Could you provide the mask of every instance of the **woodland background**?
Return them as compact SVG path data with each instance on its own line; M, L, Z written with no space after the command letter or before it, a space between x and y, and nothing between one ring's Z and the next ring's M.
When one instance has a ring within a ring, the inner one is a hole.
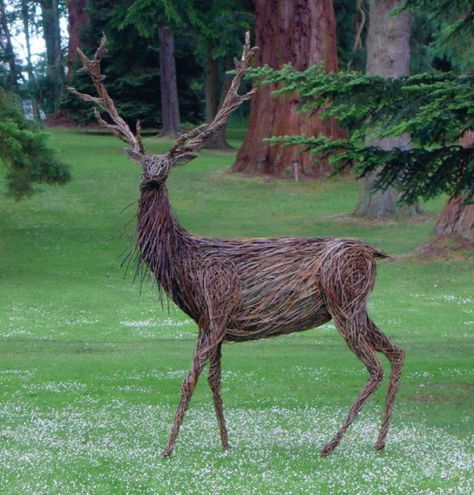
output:
M234 117L249 129L231 171L272 176L323 179L334 170L334 161L339 161L338 171L348 172L351 166L362 180L363 189L353 214L374 220L401 214L414 217L422 212L417 202L445 193L450 197L436 227L436 235L473 240L474 207L470 206L473 193L474 171L472 146L473 46L473 5L467 0L349 1L191 1L146 0L2 1L0 7L0 85L5 108L8 92L17 94L28 107L28 116L51 125L92 125L91 109L65 90L69 84L85 91L90 90L86 76L77 73L79 45L88 53L94 50L103 32L107 36L109 49L105 70L109 89L122 115L130 123L139 119L145 128L158 130L161 137L177 137L183 128L212 120L226 91L233 58L239 54L244 31L251 30L259 49L256 64L269 70L256 71L257 81L263 84L248 107ZM12 143L14 131L4 123L2 154L7 165L10 191L20 197L31 192L34 181L67 182L68 170L47 154L45 142L40 147L46 159L28 161L29 150L19 159ZM207 147L228 149L225 126ZM280 141L271 143L264 140L276 136Z

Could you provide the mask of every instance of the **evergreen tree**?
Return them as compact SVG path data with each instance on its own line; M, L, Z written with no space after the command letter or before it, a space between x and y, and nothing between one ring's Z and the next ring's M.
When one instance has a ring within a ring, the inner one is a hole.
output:
M133 24L141 36L147 39L154 39L158 34L159 46L160 74L160 97L162 125L160 135L175 138L180 134L180 114L176 71L174 31L183 24L186 16L193 16L193 10L189 3L183 0L134 0L130 6L124 21L124 25Z
M278 92L283 93L298 91L302 98L304 110L323 111L322 117L334 117L346 128L352 131L347 139L333 140L322 135L316 137L300 136L290 136L274 138L274 142L304 145L316 154L330 155L333 162L341 168L347 163L354 163L358 176L363 177L379 169L373 189L384 190L393 185L401 192L400 203L413 205L419 198L429 199L445 192L453 197L462 196L464 206L474 199L474 148L465 139L465 133L474 127L474 114L472 103L474 96L474 74L436 73L420 74L397 79L389 79L352 72L329 74L322 70L314 67L304 72L298 72L288 66L278 72L268 67L255 71L255 75L264 78L266 82L279 83L285 86ZM380 139L398 137L405 134L411 134L412 147L385 149L365 141L366 135ZM328 101L332 102L330 107L326 106Z
M10 24L11 18L6 8L6 4L4 0L0 0L0 65L3 63L7 64L9 69L6 75L6 83L10 89L17 90L18 88L18 84L19 72L16 58L13 47Z
M64 64L61 47L60 18L60 10L63 6L59 0L39 0L41 11L41 20L43 36L46 48L46 73L44 93L45 94L44 107L46 113L51 114L55 112L59 106L60 99L63 93L65 76L64 71Z
M31 29L34 19L35 5L25 0L21 0L19 4L25 40L26 54L26 71L28 75L28 81L24 88L24 93L31 98L32 106L32 115L35 120L40 120L39 95L37 80L34 69L32 60L31 41Z
M145 37L135 22L136 13L129 11L135 2L128 0L88 0L87 9L89 21L80 34L80 46L88 53L94 50L103 33L107 36L108 55L103 59L103 69L107 79L107 85L122 116L132 125L140 118L144 127L156 127L162 119L160 101L160 69L158 27L148 10L142 17L148 18L150 34ZM180 112L186 121L197 123L202 119L202 69L195 56L195 34L189 30L181 29L175 39L177 88L179 93ZM89 107L70 95L66 95L61 106L75 123L84 124L95 121ZM89 81L84 77L72 72L71 85L84 92L90 92Z
M34 185L39 183L60 184L66 183L70 178L69 168L58 160L55 153L47 142L47 136L36 124L27 121L18 107L15 97L0 89L0 161L7 169L6 179L8 193L18 199L32 194L35 190Z
M248 0L203 0L195 2L195 15L193 21L197 42L197 54L202 59L205 75L204 91L205 99L205 116L206 122L211 122L216 114L221 103L227 92L231 79L225 72L234 68L232 59L240 54L242 45L241 41L243 33L253 28L254 19L252 2ZM224 149L230 146L226 140L226 125L223 125L217 132L213 134L206 144L207 148Z

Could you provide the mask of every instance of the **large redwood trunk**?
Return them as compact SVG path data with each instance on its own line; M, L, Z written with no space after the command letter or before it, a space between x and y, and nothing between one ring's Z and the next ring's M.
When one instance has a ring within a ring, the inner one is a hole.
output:
M159 27L160 57L160 78L161 100L161 107L162 127L160 135L174 138L178 136L180 132L180 119L176 72L174 35L168 26Z
M327 71L337 71L336 24L332 0L255 0L256 21L255 32L255 43L259 48L257 55L257 66L267 64L277 69L290 62L296 70L303 70L312 65L322 61ZM262 140L271 136L304 134L312 136L322 133L328 136L340 137L342 132L333 120L320 121L313 115L303 114L297 111L299 100L298 95L289 95L273 98L271 93L276 87L267 85L258 89L251 102L248 132L232 170L253 174L269 174L282 177L290 175L296 167L300 176L323 177L327 175L329 170L328 163L302 151L299 147L272 146Z
M464 196L455 196L448 201L441 213L435 228L435 234L440 237L447 236L453 236L472 241L474 241L474 204L466 204ZM474 145L474 131L466 131L461 139L460 144L465 147L470 147Z
M68 47L68 61L67 80L72 77L74 63L77 58L77 49L80 45L80 34L82 29L87 26L89 19L86 10L86 0L70 0L67 2L68 16L68 32L69 36Z

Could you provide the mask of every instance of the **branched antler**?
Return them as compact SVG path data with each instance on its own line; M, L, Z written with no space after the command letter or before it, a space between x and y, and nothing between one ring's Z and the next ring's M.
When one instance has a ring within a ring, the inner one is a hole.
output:
M96 119L101 126L110 130L122 140L130 144L131 149L126 149L129 157L139 161L145 154L140 132L140 121L137 122L135 135L118 112L112 99L107 92L104 82L105 77L101 73L100 65L102 56L105 52L106 38L104 34L93 59L89 59L79 48L77 50L83 66L80 71L88 74L96 88L97 96L81 93L71 86L67 89L84 101L92 102L96 105L95 112ZM179 138L171 149L165 156L171 165L178 165L189 161L196 157L195 151L199 149L213 133L223 126L232 112L245 101L251 98L255 91L255 88L242 95L237 94L243 77L258 47L250 47L250 33L246 32L242 56L240 61L235 60L236 73L220 109L211 123L200 126L184 134ZM112 121L112 123L107 122L98 111L97 107L106 112Z
M145 153L141 137L141 130L140 121L137 121L136 128L136 135L132 132L127 124L119 114L112 99L108 93L104 83L105 76L101 74L101 59L106 50L105 45L107 40L104 34L96 51L93 59L89 59L78 47L77 51L83 66L78 72L85 73L89 75L96 89L97 96L92 96L88 94L78 92L74 87L68 87L69 91L81 99L95 104L94 112L99 125L112 131L115 136L131 145L131 151L137 156ZM106 112L109 116L113 123L108 123L101 115L97 107Z
M245 32L245 42L242 55L240 60L234 59L236 72L225 98L219 110L211 123L200 126L182 135L176 142L167 155L171 160L174 165L179 165L181 161L188 161L192 159L196 156L194 151L200 148L212 134L225 124L230 114L245 101L250 99L257 89L253 89L242 95L238 95L238 90L251 60L258 49L257 47L250 47L250 32Z

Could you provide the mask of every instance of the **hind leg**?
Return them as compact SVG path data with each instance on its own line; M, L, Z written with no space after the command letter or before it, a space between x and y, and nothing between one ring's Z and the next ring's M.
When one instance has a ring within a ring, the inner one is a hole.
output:
M374 322L369 319L368 322L370 331L368 337L375 350L384 354L391 364L391 369L390 382L387 394L384 416L382 424L375 447L378 451L385 447L385 440L389 428L395 396L399 388L401 374L404 361L404 351L391 342L389 338L376 326Z
M346 419L332 440L325 446L321 452L321 456L327 456L335 449L341 440L344 434L355 418L367 400L379 385L383 377L383 370L381 365L375 354L374 349L370 342L366 339L367 327L367 318L365 312L350 317L334 314L333 317L337 328L350 348L365 365L369 374L369 379L354 402L350 410Z

